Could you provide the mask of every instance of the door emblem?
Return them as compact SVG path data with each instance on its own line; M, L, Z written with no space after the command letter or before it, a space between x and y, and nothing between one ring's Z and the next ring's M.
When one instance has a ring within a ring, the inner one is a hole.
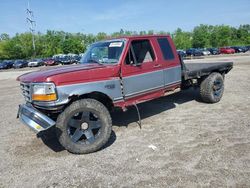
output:
M104 86L106 87L104 88L110 89L114 89L115 88L115 84L108 84Z

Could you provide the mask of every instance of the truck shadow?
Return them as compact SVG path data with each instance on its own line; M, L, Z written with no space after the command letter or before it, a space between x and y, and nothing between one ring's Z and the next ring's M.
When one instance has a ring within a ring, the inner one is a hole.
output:
M176 107L176 105L180 105L187 102L194 100L200 102L199 94L198 90L193 89L189 89L175 94L147 102L139 104L138 106L142 120L160 113L164 111L172 109ZM138 115L136 110L135 107L129 107L127 111L125 113L121 110L116 110L113 112L111 114L113 122L113 126L117 126L119 127L124 126L128 127L129 124L135 122L139 123L138 122ZM52 129L45 132L38 136L41 138L45 145L55 152L60 152L66 149L60 144L55 135L55 128L52 128ZM101 150L106 148L110 146L114 143L116 139L116 135L114 131L112 131L111 136L108 142Z
M178 105L191 101L196 100L197 102L201 102L201 100L199 94L199 90L197 90L192 88L187 90L174 94L150 101L142 103L137 105L140 112L141 120L155 115L160 113L174 108ZM127 127L130 123L137 122L139 125L139 121L137 112L136 108L134 106L130 107L129 107L127 111L125 112L119 109L116 110L111 114L113 122L113 126L119 126L117 127L125 126Z

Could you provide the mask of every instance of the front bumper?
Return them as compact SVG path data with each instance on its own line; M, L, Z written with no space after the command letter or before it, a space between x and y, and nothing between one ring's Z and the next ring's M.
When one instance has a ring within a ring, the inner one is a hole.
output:
M19 105L19 108L17 116L21 121L22 122L27 126L37 133L48 129L55 125L55 121L50 118L33 107L31 105L27 104L22 104L24 105Z

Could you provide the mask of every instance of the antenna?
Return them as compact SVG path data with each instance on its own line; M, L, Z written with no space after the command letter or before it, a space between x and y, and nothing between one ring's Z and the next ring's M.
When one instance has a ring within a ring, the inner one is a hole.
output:
M30 4L29 0L28 1L28 8L26 9L26 13L27 15L26 20L29 25L29 29L32 35L32 42L34 54L35 55L36 46L35 45L35 39L34 34L35 36L35 31L36 21L34 19L34 14L32 10L30 8Z

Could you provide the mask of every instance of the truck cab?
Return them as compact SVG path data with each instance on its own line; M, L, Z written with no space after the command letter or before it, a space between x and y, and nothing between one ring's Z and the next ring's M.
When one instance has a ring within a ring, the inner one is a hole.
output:
M20 83L23 94L25 98L25 104L20 105L18 115L21 121L37 133L48 131L53 127L56 127L56 134L61 144L69 151L73 153L89 153L99 150L108 140L110 136L112 127L112 123L110 112L113 108L117 107L126 110L128 106L136 105L136 104L168 95L186 88L197 86L201 88L201 94L202 98L205 102L212 103L219 102L222 96L224 89L224 77L232 68L233 64L230 62L221 63L193 64L184 64L177 52L170 36L166 35L147 35L145 36L134 36L112 39L95 43L90 46L78 65L73 65L37 71L23 75L17 78Z

